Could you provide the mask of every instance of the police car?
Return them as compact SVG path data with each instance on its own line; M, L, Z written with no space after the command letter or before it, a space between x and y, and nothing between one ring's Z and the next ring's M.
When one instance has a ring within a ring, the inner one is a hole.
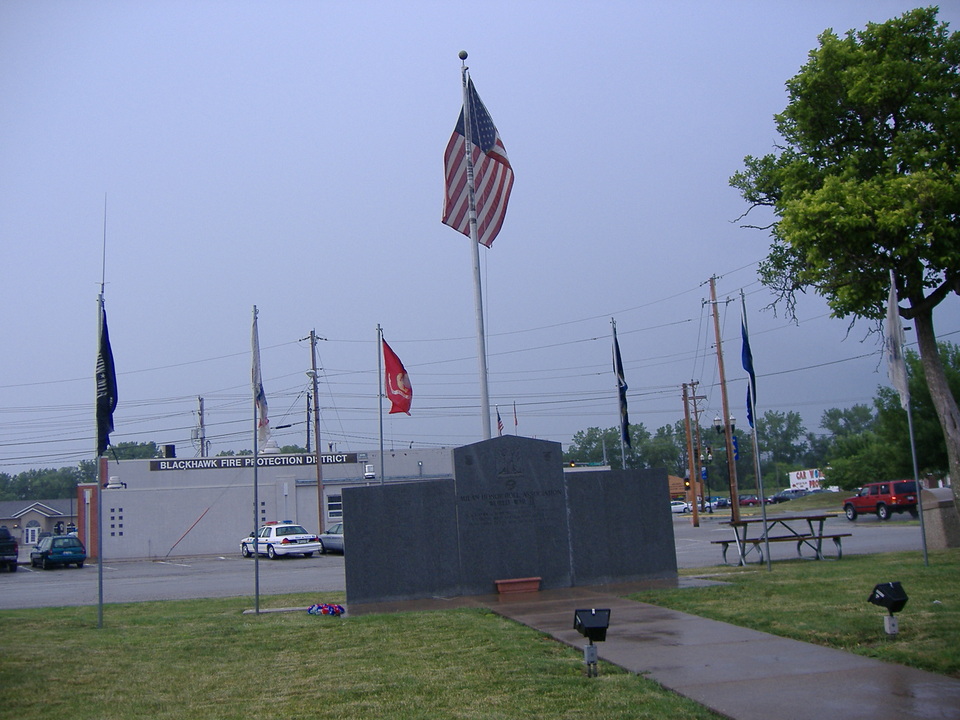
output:
M254 549L262 555L266 554L271 560L283 555L301 554L310 558L316 551L322 551L323 547L317 535L313 533L309 533L305 528L290 521L269 522L260 528L255 545L253 534L241 540L241 553L243 557L253 557Z

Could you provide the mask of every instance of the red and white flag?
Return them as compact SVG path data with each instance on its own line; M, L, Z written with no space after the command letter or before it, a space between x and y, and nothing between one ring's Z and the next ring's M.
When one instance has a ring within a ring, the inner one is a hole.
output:
M469 102L471 157L473 168L473 185L475 198L478 242L489 248L502 227L514 179L514 174L498 132L488 112L476 92L472 79L467 78L467 97ZM445 192L442 222L470 237L469 188L466 149L467 137L463 108L458 122L444 152Z
M413 392L411 383L402 362L390 347L385 340L382 340L385 375L385 392L392 405L390 413L405 413L409 415Z

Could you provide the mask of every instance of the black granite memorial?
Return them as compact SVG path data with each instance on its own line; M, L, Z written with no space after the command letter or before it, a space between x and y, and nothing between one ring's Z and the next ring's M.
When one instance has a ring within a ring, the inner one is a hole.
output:
M677 575L666 471L607 471L563 473L561 446L557 443L506 435L453 450L454 479L347 488L343 492L347 602L352 604L495 593L497 580L538 577L543 589L611 583Z

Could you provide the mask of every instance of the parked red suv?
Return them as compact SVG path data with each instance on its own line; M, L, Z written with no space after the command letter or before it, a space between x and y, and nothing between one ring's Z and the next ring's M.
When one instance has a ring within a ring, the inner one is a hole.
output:
M908 512L914 517L918 516L917 503L917 492L916 483L911 480L896 480L886 482L870 483L863 486L856 495L845 500L843 506L847 519L851 521L855 520L859 513L876 513L880 520L887 520L893 512Z

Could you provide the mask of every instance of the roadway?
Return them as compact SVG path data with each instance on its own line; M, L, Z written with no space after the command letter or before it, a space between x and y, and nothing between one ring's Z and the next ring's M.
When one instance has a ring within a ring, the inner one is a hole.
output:
M241 558L239 552L233 556L213 556L137 561L105 562L103 569L103 597L105 603L135 602L200 598L253 597L255 590L254 560ZM63 606L94 605L98 603L99 572L96 563L86 563L83 568L60 568L44 571L23 564L16 573L0 572L0 609ZM317 602L322 601L324 593L343 592L345 588L343 555L325 554L310 558L286 557L272 561L262 558L259 563L260 596L301 592L317 594ZM826 520L825 533L851 532L852 536L843 540L843 554L866 554L909 550L920 551L922 547L919 524L907 515L897 515L882 524L875 516L862 516L852 523L841 516ZM721 523L729 517L719 514L701 516L699 528L693 528L689 515L674 515L673 522L678 568L696 568L715 566L721 564L721 550L710 541L732 537L732 530ZM794 543L771 545L772 561L797 557ZM834 552L833 542L827 541L823 548L829 558Z

